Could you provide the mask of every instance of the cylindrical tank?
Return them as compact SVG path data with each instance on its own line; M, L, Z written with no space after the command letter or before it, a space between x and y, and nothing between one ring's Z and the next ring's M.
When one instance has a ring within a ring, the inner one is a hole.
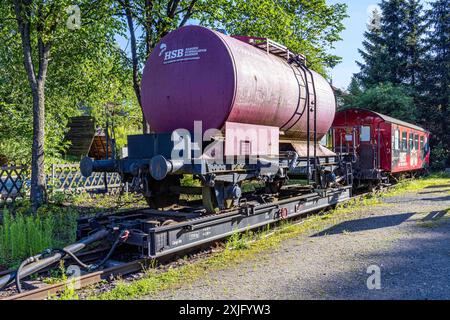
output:
M293 64L289 64L287 60L232 37L200 26L186 26L170 33L159 42L146 63L142 80L142 103L145 116L153 131L158 133L169 132L182 128L192 131L194 127L194 121L202 121L203 131L211 128L222 129L226 121L279 127L287 139L305 140L307 136L306 91L307 84L303 73ZM317 117L317 138L321 139L329 129L334 119L336 105L333 90L326 80L320 75L311 70L316 94L311 100L315 100ZM313 133L313 112L310 111L310 132Z

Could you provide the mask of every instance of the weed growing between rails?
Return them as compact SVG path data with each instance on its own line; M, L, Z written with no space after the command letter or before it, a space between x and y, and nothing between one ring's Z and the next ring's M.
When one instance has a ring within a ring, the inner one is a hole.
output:
M76 291L76 287L75 285L77 280L75 277L71 278L68 277L64 263L64 261L60 261L59 265L58 276L52 279L54 282L52 283L58 283L63 282L65 283L64 290L57 295L49 295L48 298L50 300L79 300L79 297Z

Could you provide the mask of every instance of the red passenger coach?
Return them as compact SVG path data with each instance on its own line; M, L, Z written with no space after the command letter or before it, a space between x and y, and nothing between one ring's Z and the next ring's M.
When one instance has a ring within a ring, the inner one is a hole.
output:
M329 135L335 152L351 156L354 164L354 175L356 180L383 180L389 177L407 173L413 174L424 171L428 167L430 150L429 145L429 132L420 127L388 116L364 109L348 109L337 113Z

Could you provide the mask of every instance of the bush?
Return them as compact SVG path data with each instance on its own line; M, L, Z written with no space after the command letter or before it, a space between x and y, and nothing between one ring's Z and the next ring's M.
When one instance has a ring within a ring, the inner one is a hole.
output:
M435 170L441 170L445 169L448 156L447 152L444 147L441 141L440 143L432 148L431 149L431 167Z
M47 205L39 209L37 215L31 214L29 208L25 207L21 207L13 212L5 208L3 211L3 223L0 227L0 264L9 267L16 265L26 258L40 253L47 248L60 248L75 241L78 213L73 209Z
M3 212L3 224L0 228L0 263L3 265L10 265L16 263L20 260L40 252L52 244L52 239L54 223L51 217L44 217L28 215L24 215L20 212L13 216L6 208Z
M415 122L417 115L417 110L410 91L407 87L403 86L394 85L390 83L384 83L370 88L361 93L353 90L353 94L349 95L344 98L344 109L353 108L360 108L367 109L391 116L395 118L410 122Z

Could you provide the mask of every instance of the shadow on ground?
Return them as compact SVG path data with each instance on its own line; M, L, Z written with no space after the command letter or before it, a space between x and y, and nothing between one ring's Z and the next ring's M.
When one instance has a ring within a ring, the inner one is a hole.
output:
M354 232L370 230L391 227L397 226L401 224L407 220L416 213L403 213L401 214L392 215L386 216L381 216L365 218L348 221L343 222L329 228L311 236L313 237L317 237L329 235L338 234L346 232Z
M428 194L432 194L445 193L450 192L450 189L443 189L445 190L432 191L420 192L417 194L423 195Z
M427 201L450 201L450 196L441 196L443 197L429 198L423 198L420 200Z
M442 210L440 211L434 211L429 214L424 218L423 217L422 221L436 221L440 219L447 214L447 212L446 210Z

